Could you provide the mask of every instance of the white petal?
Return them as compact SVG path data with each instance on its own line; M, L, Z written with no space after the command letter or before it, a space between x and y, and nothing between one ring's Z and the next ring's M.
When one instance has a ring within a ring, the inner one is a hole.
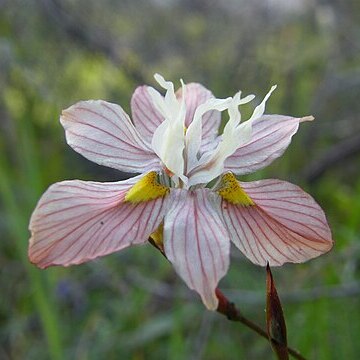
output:
M60 120L65 130L68 144L76 151L88 159L99 164L117 169L126 172L136 172L140 173L160 169L160 164L159 160L150 146L141 136L134 127L128 116L119 105L114 104L99 100L95 101L83 101L76 104L63 111Z
M164 97L155 89L151 87L147 87L146 89L151 100L154 106L164 119L172 115L170 115L166 105Z
M277 85L273 85L270 90L266 95L263 100L255 109L252 115L249 120L250 121L258 118L264 114L265 108L266 103L269 98L274 90L277 88Z
M65 266L82 263L95 258L117 251L134 244L140 244L146 242L149 236L159 225L163 218L163 197L151 201L135 204L124 202L125 193L142 177L140 176L122 182L108 183L87 182L78 180L61 182L53 185L44 193L33 213L30 222L29 228L32 234L29 247L29 259L42 269L52 265L61 265Z
M194 185L198 183L205 183L209 182L224 172L224 166L225 160L244 144L250 141L252 137L252 127L253 121L263 114L266 102L272 93L276 88L274 85L260 104L256 107L250 119L245 122L240 124L241 118L241 114L238 108L239 105L245 104L253 100L254 95L249 95L242 99L241 98L241 92L238 92L234 97L228 109L229 115L229 120L226 124L218 146L211 154L209 153L200 160L196 168L189 175L190 179L188 183L189 185Z
M181 88L176 91L176 96L180 99L183 97L185 98L186 110L185 127L188 128L193 120L197 108L208 100L215 96L206 88L202 85L198 83L190 83L185 85L186 92L184 96ZM221 113L215 110L211 110L202 115L202 146L206 146L210 142L216 138L220 124L221 120Z
M164 98L158 91L151 87L148 87L148 91L152 99L154 104L158 109L163 116L167 119L173 121L178 118L178 114L179 114L182 102L179 102L175 94L174 87L173 83L164 79L161 75L155 73L154 77L161 87L163 87L166 91Z
M249 95L244 98L241 98L241 91L239 91L239 92L235 94L231 103L228 109L229 115L229 119L228 123L230 123L232 127L236 126L240 123L241 119L241 114L238 108L241 104L242 105L246 104L252 101L255 97L255 95Z
M187 178L184 175L184 160L183 156L184 146L184 131L183 127L179 128L178 124L173 124L166 120L156 129L152 141L152 147L163 163L172 173L176 175L180 178L185 182L187 182Z
M188 173L196 166L198 162L198 154L201 146L202 134L202 118L204 114L211 110L222 111L226 109L229 105L232 98L222 99L211 98L204 103L198 106L195 112L193 120L188 129L186 133L185 142L186 146L187 168Z
M164 243L166 256L172 263L179 274L190 288L198 292L207 308L215 310L218 304L218 300L215 294L215 290L220 279L226 274L229 264L229 254L230 242L228 234L219 216L219 197L207 189L194 191L178 190L171 191L169 202L169 207L166 213L164 224Z
M183 152L185 144L184 143L184 129L186 110L184 97L179 102L176 97L173 84L169 81L165 81L163 77L155 73L155 78L161 86L167 90L164 98L154 89L150 87L148 89L149 94L158 110L163 115L164 120L155 131L152 140L152 147L156 153L168 170L180 178L186 183L187 179L184 175L184 165ZM183 92L185 92L185 88L183 82L182 83Z
M251 138L251 122L248 121L240 125L241 117L238 108L239 104L245 103L251 101L254 97L250 95L243 99L240 98L241 93L239 91L228 105L229 119L224 129L224 131L217 146L213 151L203 154L199 160L193 155L192 161L189 162L189 171L188 175L189 179L188 186L189 186L201 183L207 183L221 174L223 172L225 159L233 154L240 146Z
M279 180L264 180L247 183L240 182L242 188L255 204L251 206L234 205L224 200L222 205L224 218L234 243L253 263L264 266L269 262L270 266L277 266L287 262L300 263L320 255L330 250L333 244L330 230L323 212L313 198L295 185Z

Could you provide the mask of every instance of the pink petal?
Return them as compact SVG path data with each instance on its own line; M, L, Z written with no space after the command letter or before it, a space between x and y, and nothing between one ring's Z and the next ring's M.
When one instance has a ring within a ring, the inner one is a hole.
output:
M277 266L287 262L298 263L304 262L329 251L333 245L331 234L325 215L313 198L298 187L290 183L278 180L264 180L246 183L240 182L241 187L254 202L255 206L240 206L223 201L222 205L224 218L234 243L253 263L264 266L268 261L270 266Z
M254 120L252 126L252 133L251 140L244 144L225 160L225 171L230 171L238 175L251 173L268 165L274 160L282 155L290 143L292 136L297 132L301 118L296 118L279 115L264 115L259 118Z
M152 170L156 170L160 168L159 160L149 145L140 135L134 127L128 116L119 105L114 104L99 100L95 101L94 100L80 102L63 111L60 121L65 129L67 142L73 149L88 159L99 164L127 172L143 173Z
M213 310L217 308L218 300L215 294L215 290L220 279L226 274L229 264L229 251L230 245L229 236L219 216L219 197L208 189L195 190L197 191L175 190L171 192L169 203L164 223L164 244L166 256L172 263L179 274L190 288L198 292L207 308Z
M190 83L185 85L186 87L185 95L186 111L185 126L188 127L192 121L196 110L198 106L204 103L209 99L214 98L214 96L211 92L202 85L198 83ZM214 110L206 112L202 119L202 147L208 147L210 142L216 138L220 124L221 120L221 112ZM178 97L182 96L180 88L177 92Z
M131 102L132 118L136 128L143 137L144 137L150 144L154 133L158 126L163 122L164 118L156 108L153 103L153 101L148 91L148 86L139 86L135 91L132 96Z
M87 182L78 180L61 182L53 185L44 193L32 215L29 227L32 234L29 247L29 260L41 268L45 268L51 265L61 265L65 266L82 263L87 261L122 249L131 245L144 243L152 232L158 227L163 217L163 206L164 198L159 198L155 200L142 203L134 204L127 202L123 202L126 193L140 177L136 177L122 182L110 183Z

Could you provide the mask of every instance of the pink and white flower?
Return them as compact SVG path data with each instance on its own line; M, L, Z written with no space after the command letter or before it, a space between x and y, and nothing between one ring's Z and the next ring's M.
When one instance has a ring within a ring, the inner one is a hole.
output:
M29 227L32 234L29 247L29 259L42 269L55 264L65 266L81 263L117 251L134 244L145 244L151 235L160 233L166 256L189 287L198 292L207 308L214 310L219 303L214 290L229 268L230 240L255 264L275 266L288 262L300 263L329 251L333 244L330 230L323 212L313 198L296 186L280 180L266 180L251 182L240 182L233 176L247 174L267 166L284 152L302 121L312 120L312 117L297 118L279 115L264 115L265 104L275 87L271 89L247 121L241 122L240 105L250 102L255 96L242 97L240 92L231 98L217 99L203 86L195 83L185 84L175 93L173 83L164 80L159 74L154 77L166 93L164 97L152 87L144 86L136 88L131 101L133 122L120 106L103 101L86 101L80 102L63 111L60 120L65 130L67 142L75 150L91 161L123 171L141 174L125 181L104 183L75 180L56 183L45 192L33 212ZM217 134L223 110L228 110L229 118L222 135Z

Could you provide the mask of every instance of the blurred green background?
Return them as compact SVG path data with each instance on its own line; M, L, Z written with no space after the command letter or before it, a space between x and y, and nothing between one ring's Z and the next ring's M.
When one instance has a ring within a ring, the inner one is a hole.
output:
M360 353L360 2L356 0L228 0L102 0L13 0L0 3L0 359L156 359L193 360L272 359L267 342L240 324L232 323L218 314L206 311L198 297L186 287L163 257L150 246L137 247L79 266L38 270L27 261L28 223L30 214L42 192L52 183L68 179L107 181L121 179L127 176L87 161L67 146L58 120L61 110L80 100L100 98L120 104L128 111L131 94L138 85L145 83L154 85L153 72L159 72L172 81L200 82L212 90L217 97L229 96L239 89L263 97L273 83L279 86L268 103L267 112L301 116L313 114L317 121L303 124L286 154L266 169L244 179L274 177L297 183L313 195L326 212L337 243L331 253L302 265L288 265L273 270L287 320L289 343L310 359L359 359ZM233 248L231 270L219 285L226 295L236 303L248 317L263 325L265 320L265 270L253 265Z

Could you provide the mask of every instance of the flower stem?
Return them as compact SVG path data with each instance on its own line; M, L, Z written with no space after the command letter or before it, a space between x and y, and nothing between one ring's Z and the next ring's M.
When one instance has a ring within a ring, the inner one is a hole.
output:
M235 305L235 304L229 301L219 289L216 289L216 294L219 300L219 304L217 310L221 314L226 316L228 320L233 321L240 322L255 332L259 335L268 340L268 335L266 331L256 324L244 316L240 311ZM288 351L295 359L302 360L306 360L306 358L301 355L298 351L288 346Z
M228 320L232 321L239 322L246 326L267 340L269 340L267 332L259 326L244 316L236 306L226 298L224 294L217 288L216 291L216 295L219 301L217 311L221 314L226 316ZM298 351L288 346L288 353L296 359L301 360L307 360ZM157 243L149 236L148 242L153 246L167 259L166 255L162 246Z

